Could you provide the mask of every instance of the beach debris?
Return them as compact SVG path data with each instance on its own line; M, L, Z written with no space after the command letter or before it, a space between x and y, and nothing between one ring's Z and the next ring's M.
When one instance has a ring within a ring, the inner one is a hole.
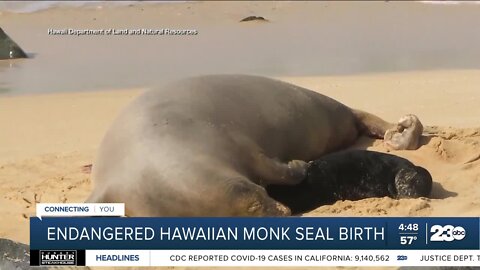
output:
M88 164L81 167L83 168L81 169L83 173L90 174L92 169L92 164Z
M249 16L244 18L243 19L239 21L241 22L256 21L263 21L268 22L268 20L263 17L259 16Z
M26 203L31 204L32 204L31 201L24 197L22 198Z
M2 28L0 28L0 60L8 59L23 58L27 58L27 56L23 50L4 32Z
M34 199L35 203L40 203L41 201L41 196L36 193L34 193Z

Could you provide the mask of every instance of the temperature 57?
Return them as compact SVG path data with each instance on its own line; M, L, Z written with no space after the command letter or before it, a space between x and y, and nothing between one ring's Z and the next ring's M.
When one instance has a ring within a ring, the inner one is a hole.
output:
M403 245L411 245L416 239L417 241L417 236L400 236L400 244Z

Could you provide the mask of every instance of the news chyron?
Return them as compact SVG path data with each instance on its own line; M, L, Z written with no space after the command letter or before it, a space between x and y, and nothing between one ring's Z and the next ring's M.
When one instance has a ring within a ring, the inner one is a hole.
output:
M314 217L230 218L141 218L125 217L124 204L37 204L37 216L30 218L30 230L31 266L198 266L263 266L267 267L282 266L449 266L480 266L480 217L450 218L401 217L363 218Z

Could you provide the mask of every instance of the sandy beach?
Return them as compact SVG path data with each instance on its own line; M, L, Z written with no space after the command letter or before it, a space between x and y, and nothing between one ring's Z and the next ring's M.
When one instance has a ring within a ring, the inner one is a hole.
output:
M359 48L361 56L346 61L326 56L324 62L319 61L335 43L324 41L318 57L312 50L310 60L305 52L294 58L295 38L305 44L312 29L306 26L304 37L294 25L313 23L317 26L340 10L348 15L361 7L355 2L350 9L344 4L272 2L238 2L226 3L199 2L158 5L92 9L59 8L28 14L1 13L0 26L28 51L37 54L33 59L0 63L0 76L4 76L5 90L0 96L0 237L26 243L30 242L28 217L35 215L35 204L39 202L83 202L92 190L90 175L82 167L91 164L103 135L118 112L142 92L157 85L183 76L217 72L262 74L294 83L332 97L352 107L368 111L392 122L407 113L417 114L426 127L419 150L392 152L430 170L435 183L430 198L396 200L388 198L377 198L358 201L343 201L320 207L304 215L314 216L480 216L480 140L480 68L470 59L480 55L478 49L473 49L479 41L478 35L468 42L460 40L435 50L427 51L429 63L408 59L400 52L392 54L387 49L377 48L384 62L363 68L357 63L370 58L375 51L367 46ZM86 28L156 27L169 23L178 28L199 28L199 37L152 38L147 36L131 37L47 37L47 28L81 27ZM434 14L432 21L451 13L458 17L457 25L469 24L471 9L455 6L449 12L442 7L427 8L419 5L413 8ZM361 138L354 148L388 152L380 140ZM433 31L429 40L424 36L418 39L419 51L438 41L442 34ZM346 36L332 34L330 38L337 38L340 53L354 55L355 49L346 50ZM270 22L257 22L241 25L238 20L252 14L265 16ZM391 9L393 4L369 4L370 11ZM454 61L435 57L450 52L452 59L463 50L464 56ZM407 10L416 3L407 4L393 3L398 10ZM398 16L399 34L406 35L405 25ZM179 49L167 51L159 49L158 55L150 56L159 46ZM273 42L262 37L267 32L272 34ZM271 52L275 43L279 43L278 52ZM322 17L313 11L323 7ZM386 64L391 56L397 65ZM287 35L289 45L280 44ZM315 72L315 62L319 65L319 73ZM366 23L363 27L380 24ZM462 17L458 13L463 10L466 15ZM467 37L469 30L461 29ZM332 69L324 68L331 63Z
M395 151L394 153L428 169L434 178L435 183L431 199L413 199L395 200L387 198L369 199L355 202L345 201L329 206L323 206L307 214L309 216L480 216L480 191L474 187L480 183L480 127L480 120L473 117L480 110L475 106L480 98L480 94L475 93L475 86L480 83L480 71L436 71L354 76L298 78L282 78L287 81L324 93L354 107L371 111L391 121L408 112L414 112L427 124L431 123L440 127L427 129L420 148L415 151ZM140 89L112 91L31 95L0 98L0 121L2 128L0 135L0 187L2 191L0 213L0 236L28 243L29 235L28 217L35 214L35 202L83 202L92 188L89 175L81 170L83 166L91 163L99 143L106 129L121 108L143 91ZM387 152L381 141L362 138L355 147ZM385 89L393 89L406 95L383 95L382 102L372 105L371 97L381 96ZM439 88L445 88L445 92L439 93Z

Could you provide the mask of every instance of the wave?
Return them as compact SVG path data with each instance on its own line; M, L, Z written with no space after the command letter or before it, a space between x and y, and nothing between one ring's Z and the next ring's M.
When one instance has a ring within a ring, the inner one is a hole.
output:
M441 0L438 0L434 1L418 1L425 4L433 4L450 5L467 4L480 4L480 1L455 1Z
M146 2L142 1L0 1L0 12L25 13L31 13L48 9L60 7L75 7L94 8L112 6L123 6L140 4L149 3L171 3L188 2L186 1L150 1Z
M59 7L75 7L94 8L110 6L121 6L132 5L148 3L150 4L155 3L170 3L193 2L193 1L123 1L0 1L0 12L25 13L31 13L48 9ZM463 4L480 4L480 1L460 1L438 0L436 1L418 1L418 2L426 4L454 5Z

